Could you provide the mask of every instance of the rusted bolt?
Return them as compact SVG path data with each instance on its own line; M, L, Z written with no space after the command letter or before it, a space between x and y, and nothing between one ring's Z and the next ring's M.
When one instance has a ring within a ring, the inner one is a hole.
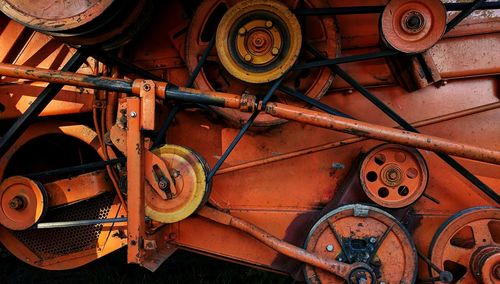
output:
M402 22L403 26L403 27L407 32L414 33L420 32L423 29L425 22L423 15L420 12L416 11L411 11L405 15Z
M275 47L273 49L272 47L271 53L274 55L278 55L279 51L279 49Z
M133 110L130 114L130 117L134 118L137 117L137 113L134 111Z
M257 37L252 41L253 45L257 48L260 48L264 45L265 41L266 40L261 37Z
M268 20L269 21L266 21L265 25L267 28L271 28L273 26L273 22Z
M158 181L158 185L160 188L160 189L164 190L168 188L169 186L169 181L166 179L163 178Z
M147 92L149 92L151 90L151 86L149 84L145 84L144 86L143 84L143 90Z
M244 27L242 27L238 30L238 34L241 35L245 35L247 31L246 30Z
M250 62L252 60L252 56L250 54L246 54L244 58L245 61Z
M389 178L393 180L395 180L398 176L397 172L393 171L392 170L389 174Z
M328 244L326 247L326 249L328 252L332 252L334 248L332 244Z
M24 208L24 201L22 197L16 196L9 202L9 207L12 209L19 210L23 208Z

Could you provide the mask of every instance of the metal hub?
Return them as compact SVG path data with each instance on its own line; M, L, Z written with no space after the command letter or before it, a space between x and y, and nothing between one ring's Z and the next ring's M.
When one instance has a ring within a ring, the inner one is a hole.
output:
M493 207L475 207L460 212L450 218L439 228L434 237L430 246L431 261L441 269L449 271L453 274L453 279L461 283L475 283L479 281L483 283L497 283L500 279L500 244L498 241L500 234L500 209ZM431 273L436 273L431 269Z
M358 204L341 207L325 215L313 226L305 243L305 249L318 255L334 258L338 261L351 264L356 263L366 263L369 269L356 269L351 272L349 278L349 283L413 283L416 276L417 255L414 245L408 232L396 219L387 213L377 208ZM304 268L307 283L345 283L343 279L337 276L308 265Z
M206 202L210 193L211 187L210 183L206 183L206 176L209 170L208 165L204 159L196 153L189 149L181 146L173 145L166 145L152 152L163 160L168 168L169 172L164 174L169 174L175 184L176 191L168 195L168 198L164 198L146 182L145 199L146 200L145 211L146 215L153 220L164 223L172 223L180 221L188 217L192 214ZM163 182L163 189L169 188L168 182Z
M399 208L407 206L415 202L424 193L428 180L428 170L425 161L417 150L403 146L390 144L383 144L371 150L364 158L361 164L359 175L361 185L363 190L372 201L382 206L390 208Z
M484 283L495 283L496 281L500 281L500 246L494 246L491 245L483 247L477 249L472 256L470 266L473 274L476 278Z
M421 31L424 27L425 25L425 21L424 17L420 12L416 11L409 11L403 16L402 20L401 25L404 30L409 33L417 33Z
M291 68L298 58L302 42L302 33L297 19L286 6L277 1L261 0L257 1L247 0L238 3L229 9L220 22L217 30L216 45L218 54L222 64L229 73L240 80L250 83L266 83L278 78Z
M386 6L380 20L380 33L384 42L390 47L399 51L406 53L420 53L430 48L440 40L446 28L446 10L443 4L440 0L391 0Z

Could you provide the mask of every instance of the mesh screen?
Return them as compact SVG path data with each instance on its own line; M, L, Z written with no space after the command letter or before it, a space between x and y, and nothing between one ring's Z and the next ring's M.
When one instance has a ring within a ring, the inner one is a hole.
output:
M37 229L21 231L13 231L13 235L35 254L43 260L48 260L73 253L84 251L90 249L95 249L97 246L97 241L102 230L102 224L97 225L92 225L66 228L44 229ZM74 221L78 220L107 219L115 194L113 193L106 193L95 198L85 201L48 211L46 216L42 222Z

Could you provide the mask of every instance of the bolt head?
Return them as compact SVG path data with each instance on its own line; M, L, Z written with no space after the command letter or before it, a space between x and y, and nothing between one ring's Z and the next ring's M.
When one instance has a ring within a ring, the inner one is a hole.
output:
M374 237L372 237L369 239L370 243L375 244L377 241L378 240Z
M272 55L278 55L279 53L279 49L275 47L271 50Z
M238 34L241 35L245 35L247 31L246 30L244 27L242 27L238 30Z
M250 54L246 54L244 58L245 61L250 62L252 60L252 56Z
M134 118L137 117L137 113L134 111L133 110L130 114L130 117Z
M24 202L22 198L20 197L14 197L13 199L9 201L9 208L13 209L18 210L22 209L24 206Z
M268 29L269 28L273 27L273 22L268 20L269 21L266 21L265 25Z
M332 252L334 249L334 248L332 244L328 244L326 247L326 249L328 252Z

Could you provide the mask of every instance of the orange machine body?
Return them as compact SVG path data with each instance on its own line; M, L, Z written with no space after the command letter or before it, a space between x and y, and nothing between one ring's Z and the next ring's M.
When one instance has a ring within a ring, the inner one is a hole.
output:
M376 282L376 278L401 279L420 280L437 277L424 257L444 270L454 270L443 264L448 256L437 235L452 238L459 232L445 221L469 208L481 206L497 207L483 217L489 220L483 227L491 237L484 246L475 246L458 263L484 278L466 278L490 283L500 269L500 223L497 202L443 161L440 154L447 153L495 193L500 195L500 80L500 13L495 9L479 9L447 33L444 24L434 44L417 54L405 54L337 64L340 68L419 131L420 135L404 130L333 69L323 66L285 72L284 85L349 115L350 119L326 114L279 91L268 105L260 101L271 86L240 81L224 69L216 51L215 28L222 15L238 1L192 1L193 7L180 1L157 1L154 11L143 8L150 22L133 25L128 21L139 21L135 14L126 19L128 37L116 35L116 29L105 30L94 20L85 18L86 24L61 31L42 21L31 29L4 16L0 18L0 62L32 68L29 72L2 63L0 93L0 128L4 134L31 105L49 82L67 84L0 159L0 183L14 176L34 176L48 194L47 213L28 230L18 231L0 225L0 242L18 258L40 268L58 270L76 268L128 244L128 261L154 270L177 249L185 249L282 273L317 284L313 278L333 283L346 280ZM303 8L298 1L283 1L303 25L302 38L313 44L328 60L397 49L394 34L381 35L380 22L394 20L382 12L388 1L334 1L306 0ZM178 159L205 163L207 172L216 165L255 110L261 113L218 170L209 179L204 199L189 207L197 213L173 222L160 222L147 216L152 206L183 193L182 186L198 182L198 172L182 175L173 171L167 159L161 162L150 148L156 137L144 134L144 130L161 132L161 140L193 150L193 154ZM342 261L344 247L323 231L325 226L314 223L323 220L343 235L352 217L350 209L367 225L360 236L383 235L384 228L398 227L386 239L402 249L396 253L388 246L379 246L376 257L382 264L380 271L367 268L363 261ZM77 72L131 86L129 91L98 90L93 80L55 71L48 76L37 75L35 68L59 70L87 39L103 44L104 51L88 58ZM102 168L51 177L35 173L122 158L121 163L108 164ZM177 91L219 99L223 104L206 107L176 104ZM350 7L380 7L372 13L309 15L299 9L344 9ZM124 218L115 222L63 228L35 228L43 223ZM384 270L384 259L417 257L417 251L422 257L395 268L393 275ZM155 76L151 78L103 59L105 52ZM214 46L196 79L189 78L210 43ZM115 8L117 1L86 1L94 5L79 10ZM386 211L366 216L355 213L368 204ZM295 66L316 61L303 47ZM159 130L175 109L176 113L165 133ZM56 245L50 240L58 234L70 240ZM43 148L68 146L63 155ZM69 24L74 16L90 17L75 10L73 16L59 20ZM258 33L267 41L267 21ZM338 219L320 218L330 212L338 212ZM164 198L148 202L152 192ZM460 12L447 11L448 22ZM399 193L389 199L382 189ZM385 141L406 146L381 146ZM164 191L165 184L174 184L171 191ZM404 42L402 48L420 48ZM152 1L136 1L147 7ZM244 32L235 33L241 43ZM73 207L81 213L69 214ZM314 267L321 269L319 273L312 273ZM414 251L407 245L414 242Z

